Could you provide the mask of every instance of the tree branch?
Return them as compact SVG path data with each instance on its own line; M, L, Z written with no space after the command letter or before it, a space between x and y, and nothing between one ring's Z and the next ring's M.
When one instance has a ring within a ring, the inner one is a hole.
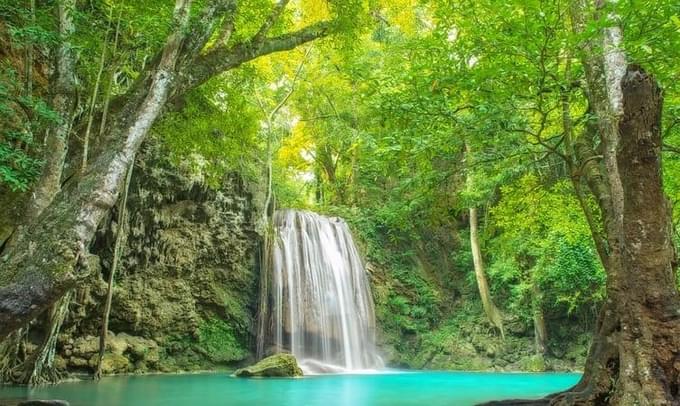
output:
M215 32L215 25L221 15L226 15L224 19L232 21L236 6L236 0L210 0L203 9L201 16L195 26L191 31L194 35L190 36L185 43L183 52L186 59L191 60L195 58L202 50Z
M297 68L294 76L291 83L290 88L286 95L284 97L276 106L269 115L268 122L272 124L275 116L281 108L282 108L293 93L295 89L296 83L301 73L305 63L312 49L311 45L306 51L300 63Z
M269 17L265 21L252 39L251 43L258 44L263 41L271 28L276 22L279 18L285 9L290 0L280 0L274 7Z
M323 21L308 26L302 29L279 36L266 39L260 44L253 46L252 42L240 43L230 48L219 47L204 55L199 56L190 67L187 73L183 75L174 95L175 97L184 94L188 91L204 83L215 75L234 68L261 56L283 51L291 50L300 45L326 36L331 33L331 22Z

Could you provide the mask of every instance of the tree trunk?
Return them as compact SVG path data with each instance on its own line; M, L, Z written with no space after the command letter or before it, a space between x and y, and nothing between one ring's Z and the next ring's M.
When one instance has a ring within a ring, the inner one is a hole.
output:
M34 189L27 208L26 217L30 221L35 220L39 215L51 202L60 189L62 172L67 152L68 137L71 130L73 110L75 106L75 96L77 79L75 73L75 55L74 48L70 42L75 30L73 20L73 14L75 7L75 0L65 0L58 3L58 9L60 45L56 53L52 105L54 110L60 117L60 121L47 132L45 146L45 160L40 177Z
M653 78L636 66L630 66L621 81L621 102L622 114L617 122L616 133L620 135L619 148L607 150L615 155L616 172L607 171L609 178L618 174L622 191L621 202L613 206L611 213L604 213L608 240L610 244L609 260L605 267L608 274L608 299L601 312L596 333L582 380L568 392L560 394L553 399L553 404L680 405L680 300L675 283L676 256L671 236L670 206L663 193L661 173L661 93ZM618 229L620 234L612 235Z
M475 274L479 291L483 306L484 311L491 324L500 330L502 338L504 339L504 330L502 316L500 312L493 302L485 273L478 234L478 221L477 208L469 208L470 239Z
M601 310L583 376L577 385L569 390L539 400L490 402L485 405L612 405L671 406L680 405L680 298L675 284L677 259L671 235L672 229L670 204L663 193L661 170L661 93L653 78L636 66L629 66L619 85L621 89L621 115L608 114L604 119L598 114L600 133L608 130L607 119L618 118L614 129L618 148L605 148L606 153L614 153L615 173L606 171L607 180L597 176L589 178L589 186L599 201L605 227L607 250L603 263L608 276L607 299ZM621 195L619 204L606 204L616 193L610 191L609 182L614 173L620 175ZM591 104L596 103L591 91L597 82L590 80Z
M587 179L601 209L607 246L603 261L607 276L607 300L602 309L582 380L573 388L552 398L554 404L680 405L680 300L675 283L676 256L671 236L670 206L663 193L661 170L661 125L662 95L654 79L637 66L626 66L626 59L621 47L622 37L620 28L610 25L602 30L602 42L598 47L590 41L584 44L583 61L590 105L597 118L597 129L603 148L603 172ZM571 12L577 34L584 31L583 5L576 1ZM597 0L595 19L601 18L604 1Z
M535 347L536 353L542 355L546 353L547 349L547 330L542 305L542 295L539 288L534 281L532 288L533 297L532 308L534 329Z
M116 201L124 176L145 136L165 104L173 82L174 69L188 22L190 0L176 0L175 19L178 25L166 42L157 68L149 78L148 90L141 93L141 104L136 98L130 101L116 118L108 138L107 150L97 157L73 190L60 193L38 219L34 227L21 229L15 243L3 257L2 272L0 278L0 337L4 338L8 334L39 314L60 298L87 274L88 264L87 248L101 220Z

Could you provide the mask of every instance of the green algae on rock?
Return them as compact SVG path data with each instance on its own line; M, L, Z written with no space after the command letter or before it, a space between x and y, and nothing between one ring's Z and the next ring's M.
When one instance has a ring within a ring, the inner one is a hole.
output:
M255 364L245 368L239 369L233 374L238 377L299 377L304 375L298 364L296 359L292 354L280 353L265 358Z

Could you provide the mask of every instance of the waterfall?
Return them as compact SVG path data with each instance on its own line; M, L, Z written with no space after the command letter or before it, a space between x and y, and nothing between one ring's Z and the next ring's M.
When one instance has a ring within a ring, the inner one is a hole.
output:
M275 238L268 276L264 279L266 292L261 300L260 329L258 340L258 350L262 356L265 347L269 347L269 352L289 352L295 355L305 373L355 371L382 368L382 360L377 354L375 343L375 320L373 303L366 273L348 226L342 219L326 217L311 212L291 210L280 210L274 214Z

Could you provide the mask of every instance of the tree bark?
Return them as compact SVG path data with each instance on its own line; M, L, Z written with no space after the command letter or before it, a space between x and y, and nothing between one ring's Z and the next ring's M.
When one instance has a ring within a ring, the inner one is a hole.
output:
M504 340L504 330L502 316L500 312L493 302L490 292L487 279L485 274L478 233L478 221L477 208L469 208L470 239L475 274L480 295L485 313L492 325L499 329L502 337Z
M601 310L583 376L579 383L569 390L529 404L574 405L680 405L680 300L675 282L677 259L671 236L672 228L670 205L663 193L661 170L661 125L662 95L654 79L637 66L627 65L621 46L621 30L614 25L602 31L602 45L596 46L590 41L583 45L583 65L588 86L587 93L590 108L597 119L586 125L586 135L576 142L574 150L580 161L580 172L597 200L603 221L601 234L597 226L591 225L591 230L607 275L607 299ZM572 15L577 33L582 33L585 26L582 3L576 2ZM588 142L592 132L598 134L602 147L602 157L593 153L595 142ZM580 182L577 176L575 187L579 193ZM596 1L598 8L603 6L603 1ZM499 404L521 404L510 401Z
M676 405L680 403L678 388L680 384L680 300L675 284L676 257L671 236L670 206L663 193L661 174L661 94L653 78L637 67L630 66L621 83L623 114L618 123L620 145L615 155L622 186L623 202L620 206L621 234L617 236L607 235L608 239L621 241L622 249L613 263L621 264L621 268L606 267L610 281L615 280L608 287L608 301L600 316L599 327L582 380L576 387L554 399L554 404L567 404Z
M62 172L67 152L68 137L71 130L73 110L75 106L76 79L75 68L75 54L73 46L70 42L75 30L73 19L73 13L75 9L75 0L66 0L59 2L57 10L59 23L59 32L60 44L56 53L52 105L55 111L60 117L59 122L48 131L45 144L45 160L40 177L34 189L27 208L26 217L30 222L36 219L39 215L51 202L60 189Z
M680 404L680 298L675 284L677 257L671 236L672 228L670 204L663 193L661 170L661 117L662 95L654 79L637 66L629 66L621 81L621 101L622 113L617 121L618 149L605 149L614 154L622 192L621 204L604 207L603 213L607 243L607 255L604 265L608 276L607 299L601 310L583 376L579 383L569 390L540 400L491 402L485 405L629 405L658 406ZM616 206L620 211L620 234L612 235L617 231ZM611 240L620 242L620 251L612 247ZM613 172L607 172L608 181Z
M585 44L583 58L590 105L597 118L597 130L603 146L604 176L590 178L589 185L600 203L607 243L606 256L603 261L607 276L607 300L602 309L582 380L574 388L553 398L552 404L680 405L680 301L675 283L676 258L671 235L672 228L670 206L663 193L661 170L661 123L662 95L654 79L637 66L627 66L621 43L621 30L615 25L602 29L602 55L591 42ZM583 10L578 4L572 12L577 33L584 28ZM598 0L595 19L599 18L603 2Z
M542 305L542 294L535 281L532 285L533 300L532 307L534 329L535 347L536 353L542 355L546 353L547 349L547 330Z

